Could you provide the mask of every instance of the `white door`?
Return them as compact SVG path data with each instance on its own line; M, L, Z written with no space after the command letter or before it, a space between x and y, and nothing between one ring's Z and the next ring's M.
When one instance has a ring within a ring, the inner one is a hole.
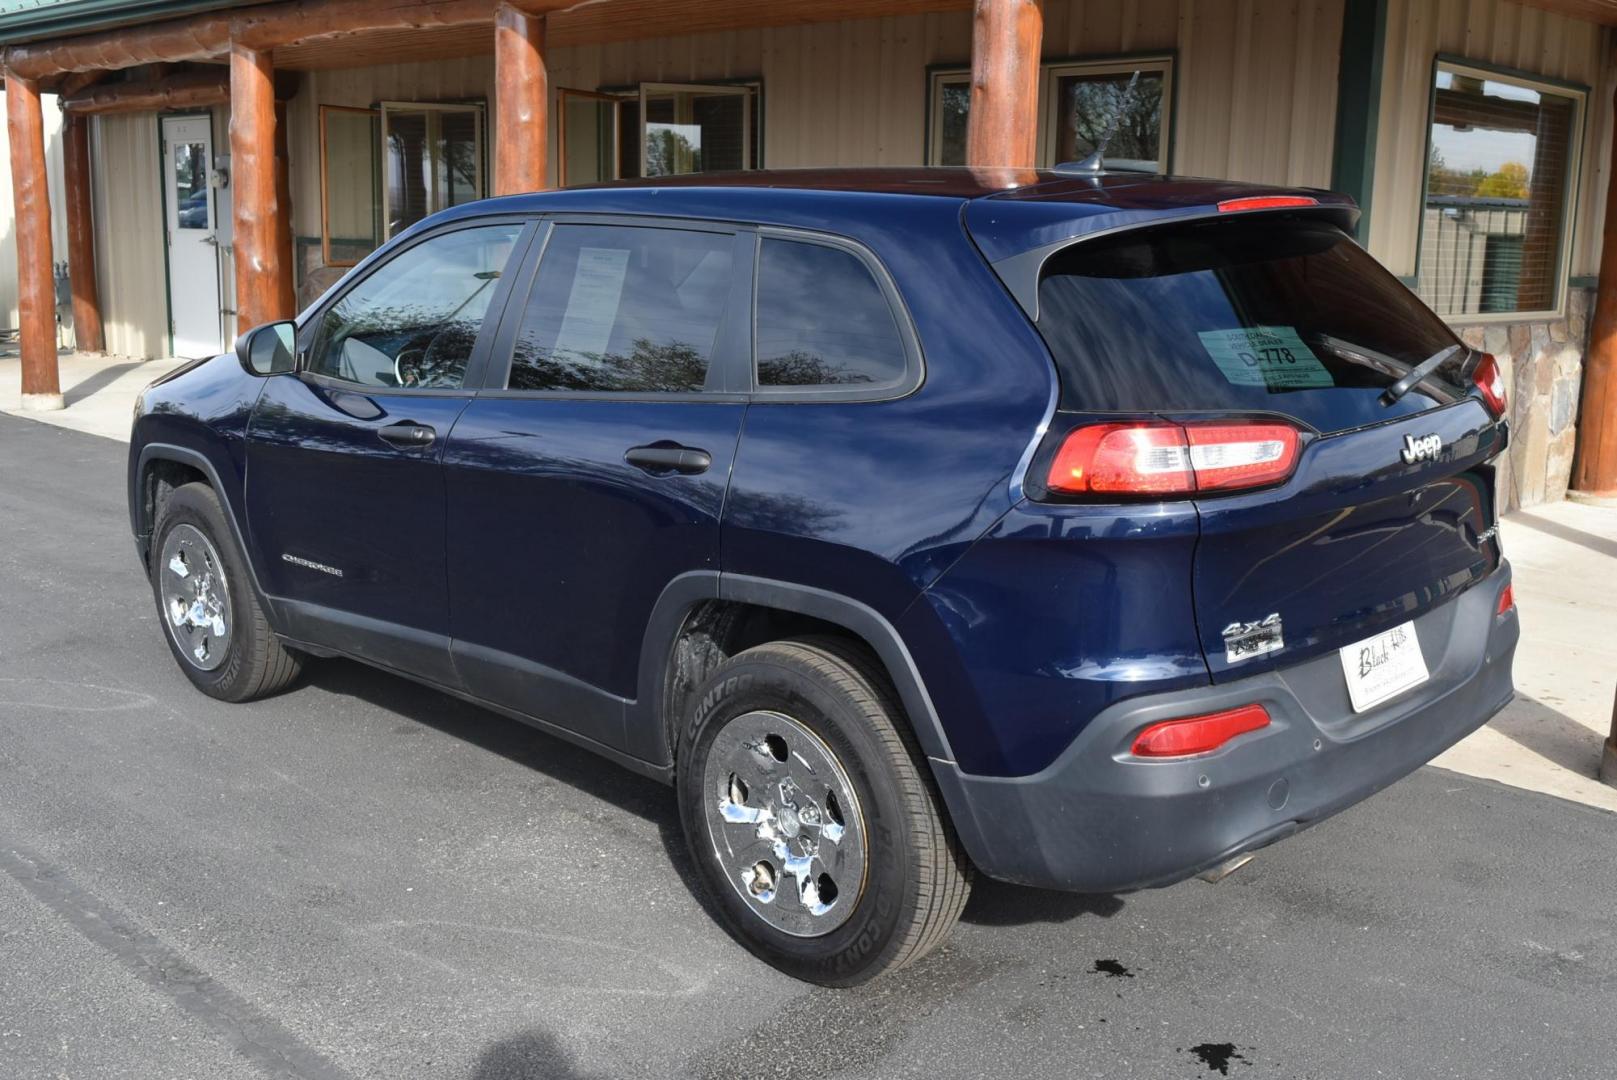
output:
M221 317L217 195L209 185L212 157L211 119L207 116L163 117L162 123L171 334L173 355L186 358L214 355L223 349Z

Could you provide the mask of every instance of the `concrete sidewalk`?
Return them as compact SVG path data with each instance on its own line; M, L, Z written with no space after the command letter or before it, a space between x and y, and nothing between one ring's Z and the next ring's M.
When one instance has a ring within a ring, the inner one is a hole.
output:
M1524 635L1514 664L1517 700L1481 730L1437 759L1436 766L1617 811L1617 790L1597 781L1602 743L1610 729L1617 686L1617 510L1568 502L1538 506L1512 514L1502 525L1505 550L1512 563ZM175 360L140 361L66 353L61 357L61 381L68 408L53 413L20 413L20 371L16 356L0 357L0 411L126 442L134 399L142 387L185 361Z

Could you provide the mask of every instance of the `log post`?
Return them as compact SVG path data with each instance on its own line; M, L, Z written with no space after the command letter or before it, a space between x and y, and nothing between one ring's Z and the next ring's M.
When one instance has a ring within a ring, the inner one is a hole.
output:
M50 213L39 82L8 71L5 90L9 145L13 187L19 302L22 408L46 412L64 407L58 373Z
M275 149L276 199L278 210L278 226L276 234L277 261L280 268L278 301L285 318L293 317L297 309L295 286L296 261L294 235L291 218L290 158L286 100L278 100L275 104Z
M272 64L269 52L232 44L230 56L231 100L230 128L234 262L238 332L293 315L281 277L291 272L280 256L281 211L277 196L275 141L276 121Z
M545 61L543 16L523 11L510 2L499 3L495 18L496 132L494 151L494 195L501 195L540 190L548 186L547 139L548 103L548 78Z
M69 113L64 116L64 177L68 256L72 301L75 347L82 352L104 352L105 345L96 271L92 205L89 123L88 117Z
M975 0L970 100L967 137L966 163L971 166L1006 166L1025 169L1035 166L1037 154L1037 111L1040 55L1042 44L1042 0Z
M1589 342L1584 358L1583 381L1575 460L1570 486L1577 494L1598 499L1617 498L1617 174L1608 169L1608 187L1597 291L1590 321ZM1612 165L1617 167L1617 146L1614 145Z

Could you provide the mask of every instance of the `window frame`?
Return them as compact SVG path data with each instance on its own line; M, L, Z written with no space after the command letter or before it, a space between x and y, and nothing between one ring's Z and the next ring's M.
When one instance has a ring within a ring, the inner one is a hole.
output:
M1443 71L1516 85L1527 89L1574 99L1573 147L1567 163L1560 234L1555 271L1554 305L1549 309L1439 315L1449 325L1506 324L1516 322L1548 321L1563 317L1566 312L1587 137L1589 86L1448 53L1436 53L1429 71L1424 150L1421 160L1420 196L1414 208L1415 251L1412 276L1407 282L1418 297L1421 259L1425 246L1424 215L1429 194L1430 164L1437 105L1437 76Z
M327 117L329 112L341 112L365 115L380 119L380 109L350 106L319 104L319 130L322 263L328 267L346 268L358 265L365 258L342 260L333 259L331 251L328 136ZM372 185L374 225L379 234L385 227L385 209L382 202L383 194L375 166L373 166ZM379 136L372 150L379 166L383 145ZM387 238L379 235L375 251L385 244Z
M863 245L844 237L805 229L774 226L758 226L751 279L749 393L755 402L861 402L895 400L915 392L924 383L925 363L912 315L887 268L874 253ZM898 378L878 384L767 387L760 384L757 378L759 273L764 242L771 239L815 244L848 252L860 260L871 274L889 307L905 354L905 368Z
M1054 121L1059 105L1053 90L1061 77L1075 75L1131 74L1135 69L1160 71L1163 79L1163 109L1159 159L1159 170L1171 174L1175 147L1175 122L1177 111L1177 50L1149 50L1149 51L1082 55L1041 60L1039 67L1037 154L1039 169L1054 166ZM940 107L942 85L952 82L969 82L971 68L965 63L931 65L927 69L926 131L924 159L928 166L940 166L942 111Z
M469 397L478 393L486 372L492 346L503 323L514 281L520 278L539 223L534 215L508 213L455 220L419 233L395 245L385 243L351 270L317 305L307 310L297 321L297 351L294 367L295 378L316 386L368 395L379 393L445 397ZM511 224L521 226L499 283L490 301L468 360L462 384L459 388L377 387L309 370L310 353L321 325L329 311L381 268L422 244L453 232Z
M476 181L477 201L488 197L488 108L485 100L450 102L422 102L395 100L381 100L376 107L380 117L380 135L379 150L381 223L384 243L392 239L395 234L391 225L388 177L388 116L390 110L395 113L417 112L470 113L476 115L474 159L477 167ZM425 218L440 211L429 209ZM405 230L417 223L413 222Z
M514 276L499 324L491 340L490 359L484 371L480 396L499 399L574 400L681 403L747 401L748 325L741 321L751 308L752 275L737 271L756 260L757 236L752 226L714 220L610 214L573 213L543 215L519 273ZM667 391L554 390L511 389L508 384L515 348L525 314L556 226L587 225L628 228L655 228L731 235L734 240L731 291L720 323L710 364L721 368L723 390Z

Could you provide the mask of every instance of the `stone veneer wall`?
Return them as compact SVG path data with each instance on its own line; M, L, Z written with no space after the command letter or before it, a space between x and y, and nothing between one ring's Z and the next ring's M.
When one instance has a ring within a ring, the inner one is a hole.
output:
M1571 288L1564 319L1516 323L1503 322L1454 326L1465 344L1494 354L1504 367L1510 399L1511 448L1498 473L1498 497L1500 512L1564 499L1568 487L1575 447L1577 410L1582 378L1582 361L1588 333L1588 317L1595 295L1591 288Z

